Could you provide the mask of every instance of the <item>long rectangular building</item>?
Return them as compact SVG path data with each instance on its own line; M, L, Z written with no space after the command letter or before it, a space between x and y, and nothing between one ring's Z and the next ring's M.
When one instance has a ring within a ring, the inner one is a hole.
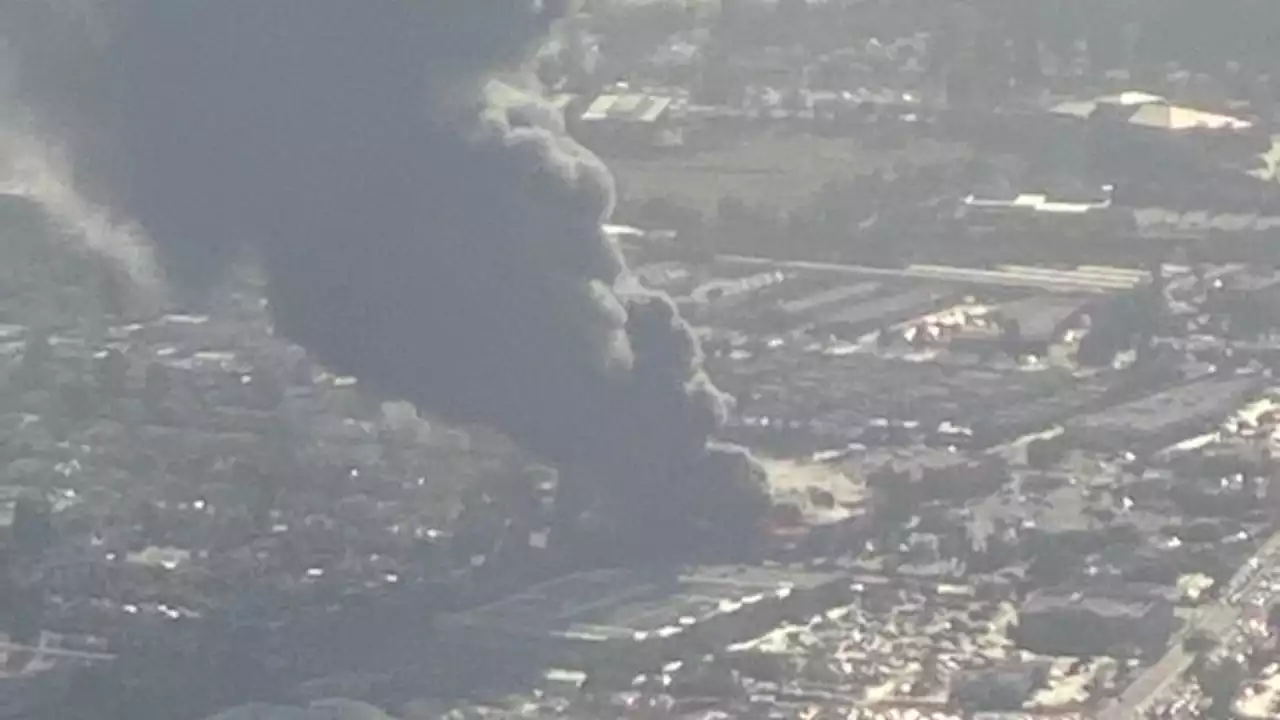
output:
M840 574L735 566L715 566L660 573L631 570L603 570L580 573L554 579L493 603L446 617L440 627L454 639L472 646L504 653L516 648L556 667L585 670L608 664L622 665L639 671L710 648L718 649L761 633L783 619L805 617L832 604L849 589L848 579Z
M1090 447L1118 451L1127 449L1164 447L1202 430L1204 426L1218 422L1243 402L1260 389L1260 380L1254 377L1217 377L1204 379L1157 393L1131 402L1074 418L1065 425L1069 438Z

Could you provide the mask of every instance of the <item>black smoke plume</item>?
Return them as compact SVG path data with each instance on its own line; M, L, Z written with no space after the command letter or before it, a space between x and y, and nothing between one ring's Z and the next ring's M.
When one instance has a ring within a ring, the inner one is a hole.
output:
M330 364L383 391L454 419L493 425L564 469L582 504L602 503L651 538L677 538L692 525L749 526L764 505L760 470L746 454L710 441L726 413L726 399L702 373L699 344L668 298L635 287L619 250L599 229L614 205L613 182L602 162L567 136L562 118L528 87L528 62L567 3L490 0L48 0L2 3L0 17L19 62L20 97L47 116L70 152L80 186L145 228L175 286L204 286L245 245L261 253L268 271L270 301L278 329Z

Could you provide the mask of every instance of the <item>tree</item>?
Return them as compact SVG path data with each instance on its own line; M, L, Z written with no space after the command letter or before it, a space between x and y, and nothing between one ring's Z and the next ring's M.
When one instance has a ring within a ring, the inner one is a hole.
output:
M700 232L705 227L705 221L700 211L670 197L654 197L643 202L639 209L638 220L641 225L673 230L683 234Z
M808 40L811 36L809 32L810 17L808 0L777 0L773 20L765 30L770 33L770 38L774 44L786 44L801 38Z
M878 346L882 349L886 349L890 347L895 339L893 331L891 327L887 325L882 325L876 332L876 341Z
M1044 543L1034 556L1027 571L1030 578L1039 586L1050 586L1063 584L1069 580L1076 566L1077 558L1062 542L1051 542Z
M905 527L913 516L917 501L915 484L909 474L887 471L880 477L873 490L873 510L872 519L877 529L876 533L882 547L889 547L896 544L902 535Z
M27 559L36 559L53 543L53 530L49 503L42 498L26 496L18 499L15 503L11 528L11 546L16 557Z
M32 330L26 340L22 357L18 371L20 383L28 390L39 389L45 382L49 375L49 366L54 356L50 333L43 330Z
M1269 630L1272 634L1276 634L1280 633L1280 603L1272 604L1268 611L1268 618L1267 623Z
M1195 655L1206 655L1214 649L1217 645L1217 639L1202 629L1198 629L1185 636L1182 643L1184 650Z
M158 362L150 362L146 368L144 376L143 397L143 403L149 412L154 414L162 412L166 406L172 389L172 381L168 367Z
M254 482L250 489L249 510L254 529L258 532L265 532L270 529L273 511L276 507L282 494L283 471L274 469L266 472L258 472L254 474Z
M1201 682L1203 691L1210 701L1207 717L1219 720L1226 720L1232 716L1231 707L1237 693L1246 677L1244 664L1233 656L1214 663L1210 663Z
M1090 313L1092 326L1079 345L1078 359L1081 364L1097 366L1109 365L1121 353L1148 342L1164 321L1164 295L1157 282L1152 285L1116 296L1097 312Z
M1001 337L1001 349L1009 356L1016 357L1022 353L1023 345L1023 338L1020 323L1016 318L1009 318L1000 323Z
M922 660L921 679L926 688L931 688L940 684L943 677L941 670L941 664L938 652L928 652Z
M19 585L12 594L9 614L3 626L11 642L20 645L29 645L35 643L39 638L42 630L44 609L44 594L39 588L28 585Z
M688 8L683 0L656 0L652 2L636 3L603 3L595 14L597 23L602 27L601 36L607 38L609 55L622 63L632 58L638 58L651 51L654 46L661 44L672 35L687 27L691 20Z
M1059 438L1040 438L1033 441L1026 447L1027 464L1034 469L1042 471L1048 470L1063 461L1067 454L1067 448L1064 442Z
M250 399L254 408L262 410L277 410L286 397L286 384L284 378L278 373L267 367L257 367L248 376L248 388L251 392Z
M57 391L57 397L58 405L56 413L49 413L75 421L84 421L94 416L99 408L97 398L91 388L81 382L67 382L58 384ZM46 416L46 421L51 418Z
M99 392L103 395L103 399L109 401L116 399L123 393L126 385L130 366L129 360L119 349L109 348L98 356L95 367L95 371Z

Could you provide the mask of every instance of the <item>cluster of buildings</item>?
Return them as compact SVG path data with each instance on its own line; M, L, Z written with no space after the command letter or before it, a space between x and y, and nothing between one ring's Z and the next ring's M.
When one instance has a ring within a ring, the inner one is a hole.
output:
M499 717L659 716L707 718L719 713L793 717L1132 717L1149 712L1181 717L1210 702L1195 663L1223 664L1220 656L1252 647L1273 572L1275 392L1262 350L1238 364L1220 364L1229 339L1202 333L1193 338L1167 317L1214 316L1214 286L1256 287L1255 272L1234 265L1199 273L1190 268L1037 270L1029 267L981 282L962 275L882 275L856 267L722 259L711 263L641 262L636 272L676 296L703 325L711 369L741 400L728 433L769 455L778 505L768 557L759 566L587 571L567 575L443 617L436 626L470 658L467 682L484 667L510 681L503 694L457 704L456 712ZM1080 348L1118 298L1158 294L1150 351L1123 350L1101 367L1080 362ZM1190 639L1208 632L1229 645L1196 652ZM1243 686L1233 701L1247 706L1252 691Z
M802 534L786 534L796 557L853 558L862 587L948 587L945 599L927 592L925 605L1003 601L1009 624L995 636L1011 654L976 662L968 656L932 682L938 703L1035 713L1045 695L1071 697L1047 713L1136 707L1124 688L1140 683L1201 614L1239 617L1240 588L1254 582L1237 571L1268 536L1272 515L1261 487L1272 485L1269 359L1256 341L1235 364L1233 340L1187 329L1204 327L1219 294L1264 287L1258 271L1239 266L1069 269L1012 265L980 275L940 266L890 270L841 264L721 258L683 271L666 261L647 269L654 281L687 302L702 324L715 373L740 399L731 433L744 442L795 461L834 469L833 474L815 473L810 493L793 493L785 501L805 506L825 506L834 498L819 488L818 476L858 489L837 502L846 509ZM1143 296L1156 298L1155 313L1140 321L1154 336L1131 345L1099 367L1081 360L1090 334L1106 332L1102 318ZM1111 659L1086 681L1070 674L1058 683L1075 689L1050 692L1055 662L1062 658ZM841 674L842 702L903 702L867 692L849 693L867 679ZM890 614L909 602L899 596L878 609ZM927 635L921 647L956 640Z
M1143 67L1116 65L1151 50L1107 37L1108 23L1095 19L1034 17L973 2L946 14L916 2L891 10L878 3L691 3L653 31L648 54L620 50L642 44L614 39L620 13L587 14L575 27L599 50L598 79L556 97L575 133L609 160L619 178L620 213L638 224L680 229L691 243L711 243L717 250L774 254L774 238L787 236L787 256L864 262L869 256L899 262L921 255L945 264L982 265L997 262L1143 265L1182 258L1270 262L1267 239L1277 208L1269 190L1274 172L1273 104L1264 89L1273 82L1264 67L1211 68L1148 61ZM1035 81L1018 80L1022 55L1035 59ZM1084 34L1073 45L1048 38L1074 29ZM1101 44L1129 47L1118 54L1096 52ZM980 94L960 91L974 83L991 86ZM1122 11L1113 28L1135 24ZM912 253L897 241L909 236Z
M214 645L249 635L264 643L280 628L281 642L294 642L288 625L359 598L421 593L423 605L469 605L550 572L555 561L544 554L549 517L526 513L530 494L553 492L557 474L492 432L425 420L410 406L375 399L353 379L328 373L295 347L273 336L256 286L245 284L208 313L102 313L98 286L85 282L54 293L15 294L0 306L4 324L0 350L5 441L0 456L0 649L5 718L68 712L65 678L81 673L111 673L121 658L143 657L191 633L211 632ZM97 265L63 248L64 264L91 276ZM17 258L25 249L18 238L5 238ZM38 277L46 268L29 264L28 275Z
M1272 608L1280 508L1277 305L1273 242L1278 230L1269 111L1259 99L1215 103L1155 74L1142 80L1161 94L1126 91L1134 75L1104 72L1096 51L1045 47L1040 80L1002 53L1026 58L1026 38L963 37L985 16L929 18L933 3L726 1L665 17L605 11L574 19L566 77L547 83L571 133L609 158L619 180L621 225L609 226L643 283L671 295L700 333L709 373L737 400L723 434L766 458L776 503L753 564L584 569L549 551L557 473L481 429L451 427L375 397L272 335L259 291L248 281L206 314L131 311L90 260L27 241L43 232L31 218L9 224L3 239L12 270L0 302L0 548L0 718L134 717L183 697L195 714L257 695L295 708L245 707L239 717L374 716L373 704L406 718L1036 718L1197 718L1225 702L1243 717L1266 716L1278 693ZM662 41L645 43L646 16Z

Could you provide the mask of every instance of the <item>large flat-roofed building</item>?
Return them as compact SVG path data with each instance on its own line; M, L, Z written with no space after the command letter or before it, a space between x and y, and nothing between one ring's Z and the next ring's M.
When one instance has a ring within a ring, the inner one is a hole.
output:
M1052 107L1050 111L1053 115L1090 120L1098 119L1125 124L1137 128L1170 132L1205 131L1228 132L1239 132L1251 130L1255 124L1245 119L1174 104L1163 97L1142 91L1132 90L1082 101L1078 100L1066 101Z
M1224 261L1266 260L1273 263L1278 253L1273 237L1280 224L1280 213L1264 182L1235 171L1199 166L1166 170L1151 177L1105 172L1111 184L1099 186L1095 191L1055 194L1038 188L993 190L957 198L953 221L957 234L946 239L959 247L943 246L934 250L935 256L954 263L965 257L1015 262L1143 264L1184 254ZM1105 162L1120 164L1116 157L1126 152L1139 155L1128 165L1144 168L1152 165L1139 150L1130 150L1124 141L1116 141L1121 147L1107 153ZM1165 158L1172 153L1157 148L1144 151L1157 158Z
M598 122L628 124L632 123L651 124L664 119L673 102L673 98L639 93L627 93L623 94L606 94L598 96L586 109L581 116L582 122Z
M1221 420L1260 389L1259 381L1252 377L1217 378L1213 377L1180 386L1115 407L1072 419L1066 426L1068 437L1086 447L1102 450L1154 449L1164 447L1195 434Z
M1132 593L1053 589L1032 592L1020 609L1015 639L1021 647L1040 654L1059 656L1091 656L1129 653L1163 648L1177 626L1173 602L1155 595L1142 596Z
M1013 711L1022 708L1025 702L1030 699L1036 688L1044 684L1049 675L1051 664L1042 660L1029 662L1011 662L991 667L961 670L950 677L949 698L952 706L968 710Z
M588 142L595 141L608 142L611 148L620 143L635 147L653 147L667 145L678 145L680 141L679 133L670 121L676 98L635 92L619 92L599 95L587 105L574 124Z
M660 573L635 570L603 570L574 574L543 583L493 603L444 618L440 628L466 644L505 653L514 649L558 667L588 670L611 662L640 669L693 654L719 650L734 642L758 635L785 618L804 617L830 606L849 590L848 577L838 573L819 573L755 567L719 566Z

